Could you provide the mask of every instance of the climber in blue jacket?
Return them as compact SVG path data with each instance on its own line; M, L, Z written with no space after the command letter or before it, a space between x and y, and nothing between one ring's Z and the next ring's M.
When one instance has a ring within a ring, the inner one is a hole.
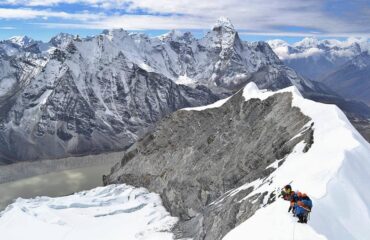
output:
M298 222L301 223L307 223L308 219L308 217L311 211L313 206L312 201L307 195L308 194L298 192L297 194L298 200L294 205L294 212L298 219L299 219Z

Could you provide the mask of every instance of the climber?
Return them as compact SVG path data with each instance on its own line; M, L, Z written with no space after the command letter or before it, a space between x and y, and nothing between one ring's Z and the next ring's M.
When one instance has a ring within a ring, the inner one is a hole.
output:
M291 185L286 185L281 191L281 195L284 200L289 200L290 196L290 195L292 191Z
M311 211L313 206L312 204L312 200L304 193L297 193L298 199L294 206L295 211L294 212L298 219L299 219L298 222L301 223L307 223L308 219L308 217Z
M295 204L298 200L298 196L292 189L291 185L288 184L282 189L281 194L282 198L287 201L290 201L290 208L289 206L288 212L292 211L293 214L295 214Z

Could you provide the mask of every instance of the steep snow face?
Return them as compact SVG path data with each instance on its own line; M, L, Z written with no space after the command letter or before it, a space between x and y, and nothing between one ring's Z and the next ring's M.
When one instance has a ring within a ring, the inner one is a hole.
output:
M287 42L280 40L267 41L271 47L281 60L289 66L305 77L317 80L334 70L341 65L362 53L370 51L370 44L366 39L350 38L345 41L340 41L331 39L325 40L319 40L315 38L306 38L301 41L293 44L288 44Z
M287 213L289 203L279 200L259 210L249 219L237 227L224 237L224 240L234 240L243 239L247 236L259 237L257 239L327 239L364 240L369 238L370 234L370 208L368 204L370 200L370 192L364 191L370 178L370 146L352 126L344 115L336 106L317 103L303 98L295 88L288 88L278 92L291 92L293 96L293 106L300 108L303 113L311 118L314 132L313 139L313 145L307 153L302 152L303 145L297 145L292 153L287 157L282 165L266 179L257 182L246 184L233 192L237 192L252 186L256 187L250 195L266 191L271 192L290 182L295 189L307 193L313 200L313 209L308 225L297 224L295 219ZM255 98L265 99L275 93L266 91L260 91L252 82L244 90L243 94L246 100Z
M142 240L146 239L157 240L168 240L173 239L173 234L169 232L170 228L177 222L176 218L170 216L163 206L160 198L157 194L149 193L146 189L140 188L135 188L125 185L109 185L111 186L101 187L87 191L77 193L69 196L56 198L42 197L38 197L34 199L19 199L14 203L8 206L0 215L0 229L2 239L12 240L19 239L32 239L47 240L51 239L60 240L64 239L75 240L87 239L92 240L99 240L106 239L113 240L117 239L134 240Z

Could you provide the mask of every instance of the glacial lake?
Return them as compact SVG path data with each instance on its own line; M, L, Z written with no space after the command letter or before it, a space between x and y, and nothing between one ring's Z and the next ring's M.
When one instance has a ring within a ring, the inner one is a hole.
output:
M102 175L109 173L110 169L115 163L109 162L103 164L69 170L54 172L22 179L10 182L0 184L0 211L4 210L12 202L19 197L26 198L33 198L37 196L45 196L54 197L68 195L79 191L91 189L102 185Z

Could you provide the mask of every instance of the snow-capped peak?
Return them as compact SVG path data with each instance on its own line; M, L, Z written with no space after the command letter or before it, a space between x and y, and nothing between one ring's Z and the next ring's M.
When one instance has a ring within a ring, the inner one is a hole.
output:
M235 29L230 19L226 17L220 17L214 25L213 28L213 30L224 29L230 30L231 31L235 31Z
M14 36L12 37L8 40L14 44L18 45L20 47L25 47L34 42L34 40L33 39L28 37L29 36Z
M330 62L336 62L337 60L342 63L351 58L358 55L362 52L366 52L370 50L370 43L366 39L356 38L350 38L344 41L342 41L331 39L318 40L317 38L311 37L307 37L300 41L292 44L288 44L287 42L277 39L268 41L268 43L275 52L279 57L281 59L297 59L311 57L316 57L321 54Z
M293 46L298 47L302 47L306 48L311 47L315 47L319 44L319 40L317 38L311 37L307 37L302 40L294 44L293 45Z
M289 45L286 41L279 39L273 39L275 40L271 40L267 41L267 42L273 49L279 47L284 47Z
M171 31L157 37L159 38L159 39L163 41L164 40L173 40L175 39L183 36L183 33L181 31L177 30L171 30Z
M115 29L103 30L102 35L106 35L110 40L117 39L122 39L130 35L127 31L121 28L117 28Z
M68 45L70 41L72 41L75 37L74 35L66 33L59 33L59 34L53 37L49 42L51 44L56 47L59 47L64 48L64 46Z

